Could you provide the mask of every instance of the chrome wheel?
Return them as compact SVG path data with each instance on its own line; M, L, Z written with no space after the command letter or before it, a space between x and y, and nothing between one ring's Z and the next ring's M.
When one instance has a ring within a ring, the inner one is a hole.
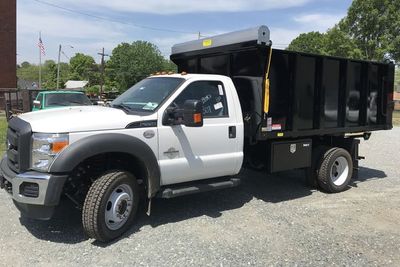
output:
M346 158L342 156L338 156L340 157L336 158L331 167L330 172L330 178L333 183L337 186L341 186L347 179L349 172L349 164Z
M114 189L107 201L105 213L105 222L107 227L111 230L117 230L123 226L126 222L131 214L132 208L133 195L132 188L126 184L122 184Z

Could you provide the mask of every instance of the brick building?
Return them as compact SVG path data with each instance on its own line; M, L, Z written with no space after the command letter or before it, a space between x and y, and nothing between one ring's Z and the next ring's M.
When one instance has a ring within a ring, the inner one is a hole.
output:
M17 84L16 67L16 0L0 0L0 88L16 88ZM4 94L0 92L0 109L4 109Z

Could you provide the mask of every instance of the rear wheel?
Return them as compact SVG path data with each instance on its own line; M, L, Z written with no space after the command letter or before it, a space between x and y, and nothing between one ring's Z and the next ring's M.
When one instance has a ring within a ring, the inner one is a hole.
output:
M353 165L352 161L351 156L347 150L340 148L332 148L327 151L324 155L320 166L318 170L317 179L319 186L324 190L331 193L335 193L343 191L346 189L351 179L353 170Z
M322 160L324 155L329 149L329 147L321 145L314 148L313 147L311 166L307 168L305 168L305 175L307 183L311 188L319 188L317 176L318 176L318 171Z
M136 179L131 173L117 171L105 174L95 181L90 188L84 203L82 218L84 231L91 238L104 242L112 240L123 234L131 225L136 214L139 200L139 191Z

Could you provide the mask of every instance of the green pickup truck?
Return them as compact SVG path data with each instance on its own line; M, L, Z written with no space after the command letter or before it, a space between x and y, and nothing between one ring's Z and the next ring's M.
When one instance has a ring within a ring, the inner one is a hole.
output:
M92 103L89 99L83 92L77 91L43 91L38 94L36 98L33 102L33 106L32 111L42 110L49 109L58 108L68 106L81 106L92 105Z

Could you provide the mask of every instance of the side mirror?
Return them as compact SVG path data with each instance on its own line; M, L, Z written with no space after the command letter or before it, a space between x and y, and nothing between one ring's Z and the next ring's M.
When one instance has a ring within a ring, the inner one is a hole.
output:
M33 103L33 107L40 109L41 109L41 102L38 100L34 100Z
M173 107L168 107L165 111L162 119L162 123L163 125L167 125L171 126L172 125L176 125L176 114L177 112L175 108Z
M184 125L188 127L202 127L203 125L203 115L202 113L203 109L203 105L202 101L196 100L187 100L184 102L183 119Z

